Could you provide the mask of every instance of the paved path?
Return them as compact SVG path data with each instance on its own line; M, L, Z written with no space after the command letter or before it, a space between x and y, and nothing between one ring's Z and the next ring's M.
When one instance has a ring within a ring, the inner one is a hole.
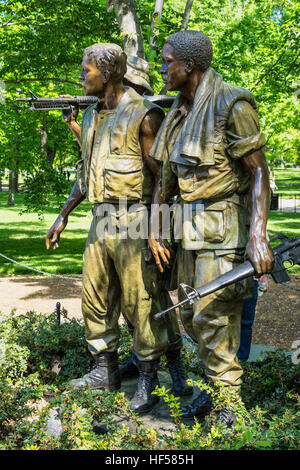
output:
M21 276L7 277L0 278L0 311L5 314L10 313L11 309L15 308L17 314L23 314L31 310L48 314L52 313L55 309L58 300L64 308L68 311L70 317L81 318L81 282L51 277Z
M58 301L61 303L61 307L66 309L69 317L82 318L81 311L81 282L59 278L30 276L19 275L19 276L0 278L0 314L9 314L14 307L17 314L24 314L29 311L41 312L46 315L54 312ZM256 315L253 330L253 344L262 345L273 348L281 347L289 351L293 342L300 339L300 298L298 290L293 290L279 284L275 284L273 280L269 278L271 290L258 299ZM300 289L300 274L291 276L291 280L288 284L295 289ZM177 302L176 291L171 293L173 302Z
M284 198L280 198L279 201L279 208L278 206L279 211L286 212L300 213L300 194L298 198L288 199Z

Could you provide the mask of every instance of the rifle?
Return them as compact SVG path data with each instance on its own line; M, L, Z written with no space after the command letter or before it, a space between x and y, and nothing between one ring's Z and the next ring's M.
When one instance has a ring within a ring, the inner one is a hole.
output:
M252 262L248 260L236 268L220 276L216 279L197 289L195 289L183 283L180 284L180 287L183 291L186 297L184 300L169 308L154 315L154 319L157 320L169 312L187 303L193 304L195 299L196 300L206 296L218 290L255 274L255 270ZM275 261L271 276L276 283L282 283L290 280L283 262L289 261L291 265L300 264L300 238L291 238L281 233L270 239L271 242L279 239L283 241L273 249Z
M49 97L43 97L39 98L30 91L30 97L26 98L17 98L16 101L21 102L25 102L30 104L29 111L50 110L59 110L68 109L72 106L82 108L86 108L97 101L97 98L93 96L75 96L71 98Z
M83 109L97 102L97 97L93 96L75 96L71 98L49 97L44 97L38 98L34 93L30 91L30 97L24 98L17 98L16 101L21 102L25 102L30 104L29 111L52 110L59 110L68 109L72 106L81 108ZM144 96L144 98L162 107L169 108L172 104L176 96L158 95L154 95L152 96Z

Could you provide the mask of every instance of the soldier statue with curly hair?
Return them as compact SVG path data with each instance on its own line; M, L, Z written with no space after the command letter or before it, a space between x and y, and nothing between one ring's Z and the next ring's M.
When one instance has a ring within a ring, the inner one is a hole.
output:
M163 48L161 74L168 90L180 92L162 125L150 153L156 159L161 162L161 178L153 197L154 202L164 203L176 194L182 207L187 207L191 210L181 212L193 215L183 222L182 236L177 253L178 281L198 288L242 263L247 256L254 264L257 275L270 272L273 265L273 254L267 239L266 228L269 200L268 170L263 149L266 141L259 128L257 103L249 91L223 81L222 77L210 66L213 54L212 43L206 35L197 31L181 31L168 37ZM237 352L239 348L242 306L244 298L251 297L253 290L253 279L248 279L225 288L196 301L193 306L181 309L180 314L185 330L199 346L199 355L207 381L215 386L219 382L239 392L243 370L237 358ZM212 405L210 394L204 391L183 411L183 418L201 417L210 411ZM162 270L162 262L169 264L170 250L167 241L159 238L153 228L149 243L159 269ZM219 418L228 423L234 418L228 410L223 410ZM152 227L159 208L159 204L155 204L152 211Z

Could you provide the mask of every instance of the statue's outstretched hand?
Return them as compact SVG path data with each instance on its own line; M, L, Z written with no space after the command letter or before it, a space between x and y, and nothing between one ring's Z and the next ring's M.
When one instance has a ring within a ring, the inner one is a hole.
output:
M59 245L60 238L60 234L65 228L68 222L68 218L64 218L60 215L56 220L55 222L48 232L48 233L45 240L46 244L46 248L49 249L51 245L54 251Z
M170 267L172 260L174 256L174 253L167 240L157 240L153 238L150 238L148 242L149 246L150 249L154 257L155 262L160 272L164 272L164 266Z

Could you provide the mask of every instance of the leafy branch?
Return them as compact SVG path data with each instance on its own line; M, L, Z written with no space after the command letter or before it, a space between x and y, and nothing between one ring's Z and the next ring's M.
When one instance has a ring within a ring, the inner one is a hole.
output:
M288 50L298 38L300 34L300 33L296 35L296 38L293 38L283 51L275 62L268 68L266 72L262 74L260 78L258 79L254 85L254 86L251 91L253 91L253 90L265 77L270 75L270 73L278 64L284 56Z

